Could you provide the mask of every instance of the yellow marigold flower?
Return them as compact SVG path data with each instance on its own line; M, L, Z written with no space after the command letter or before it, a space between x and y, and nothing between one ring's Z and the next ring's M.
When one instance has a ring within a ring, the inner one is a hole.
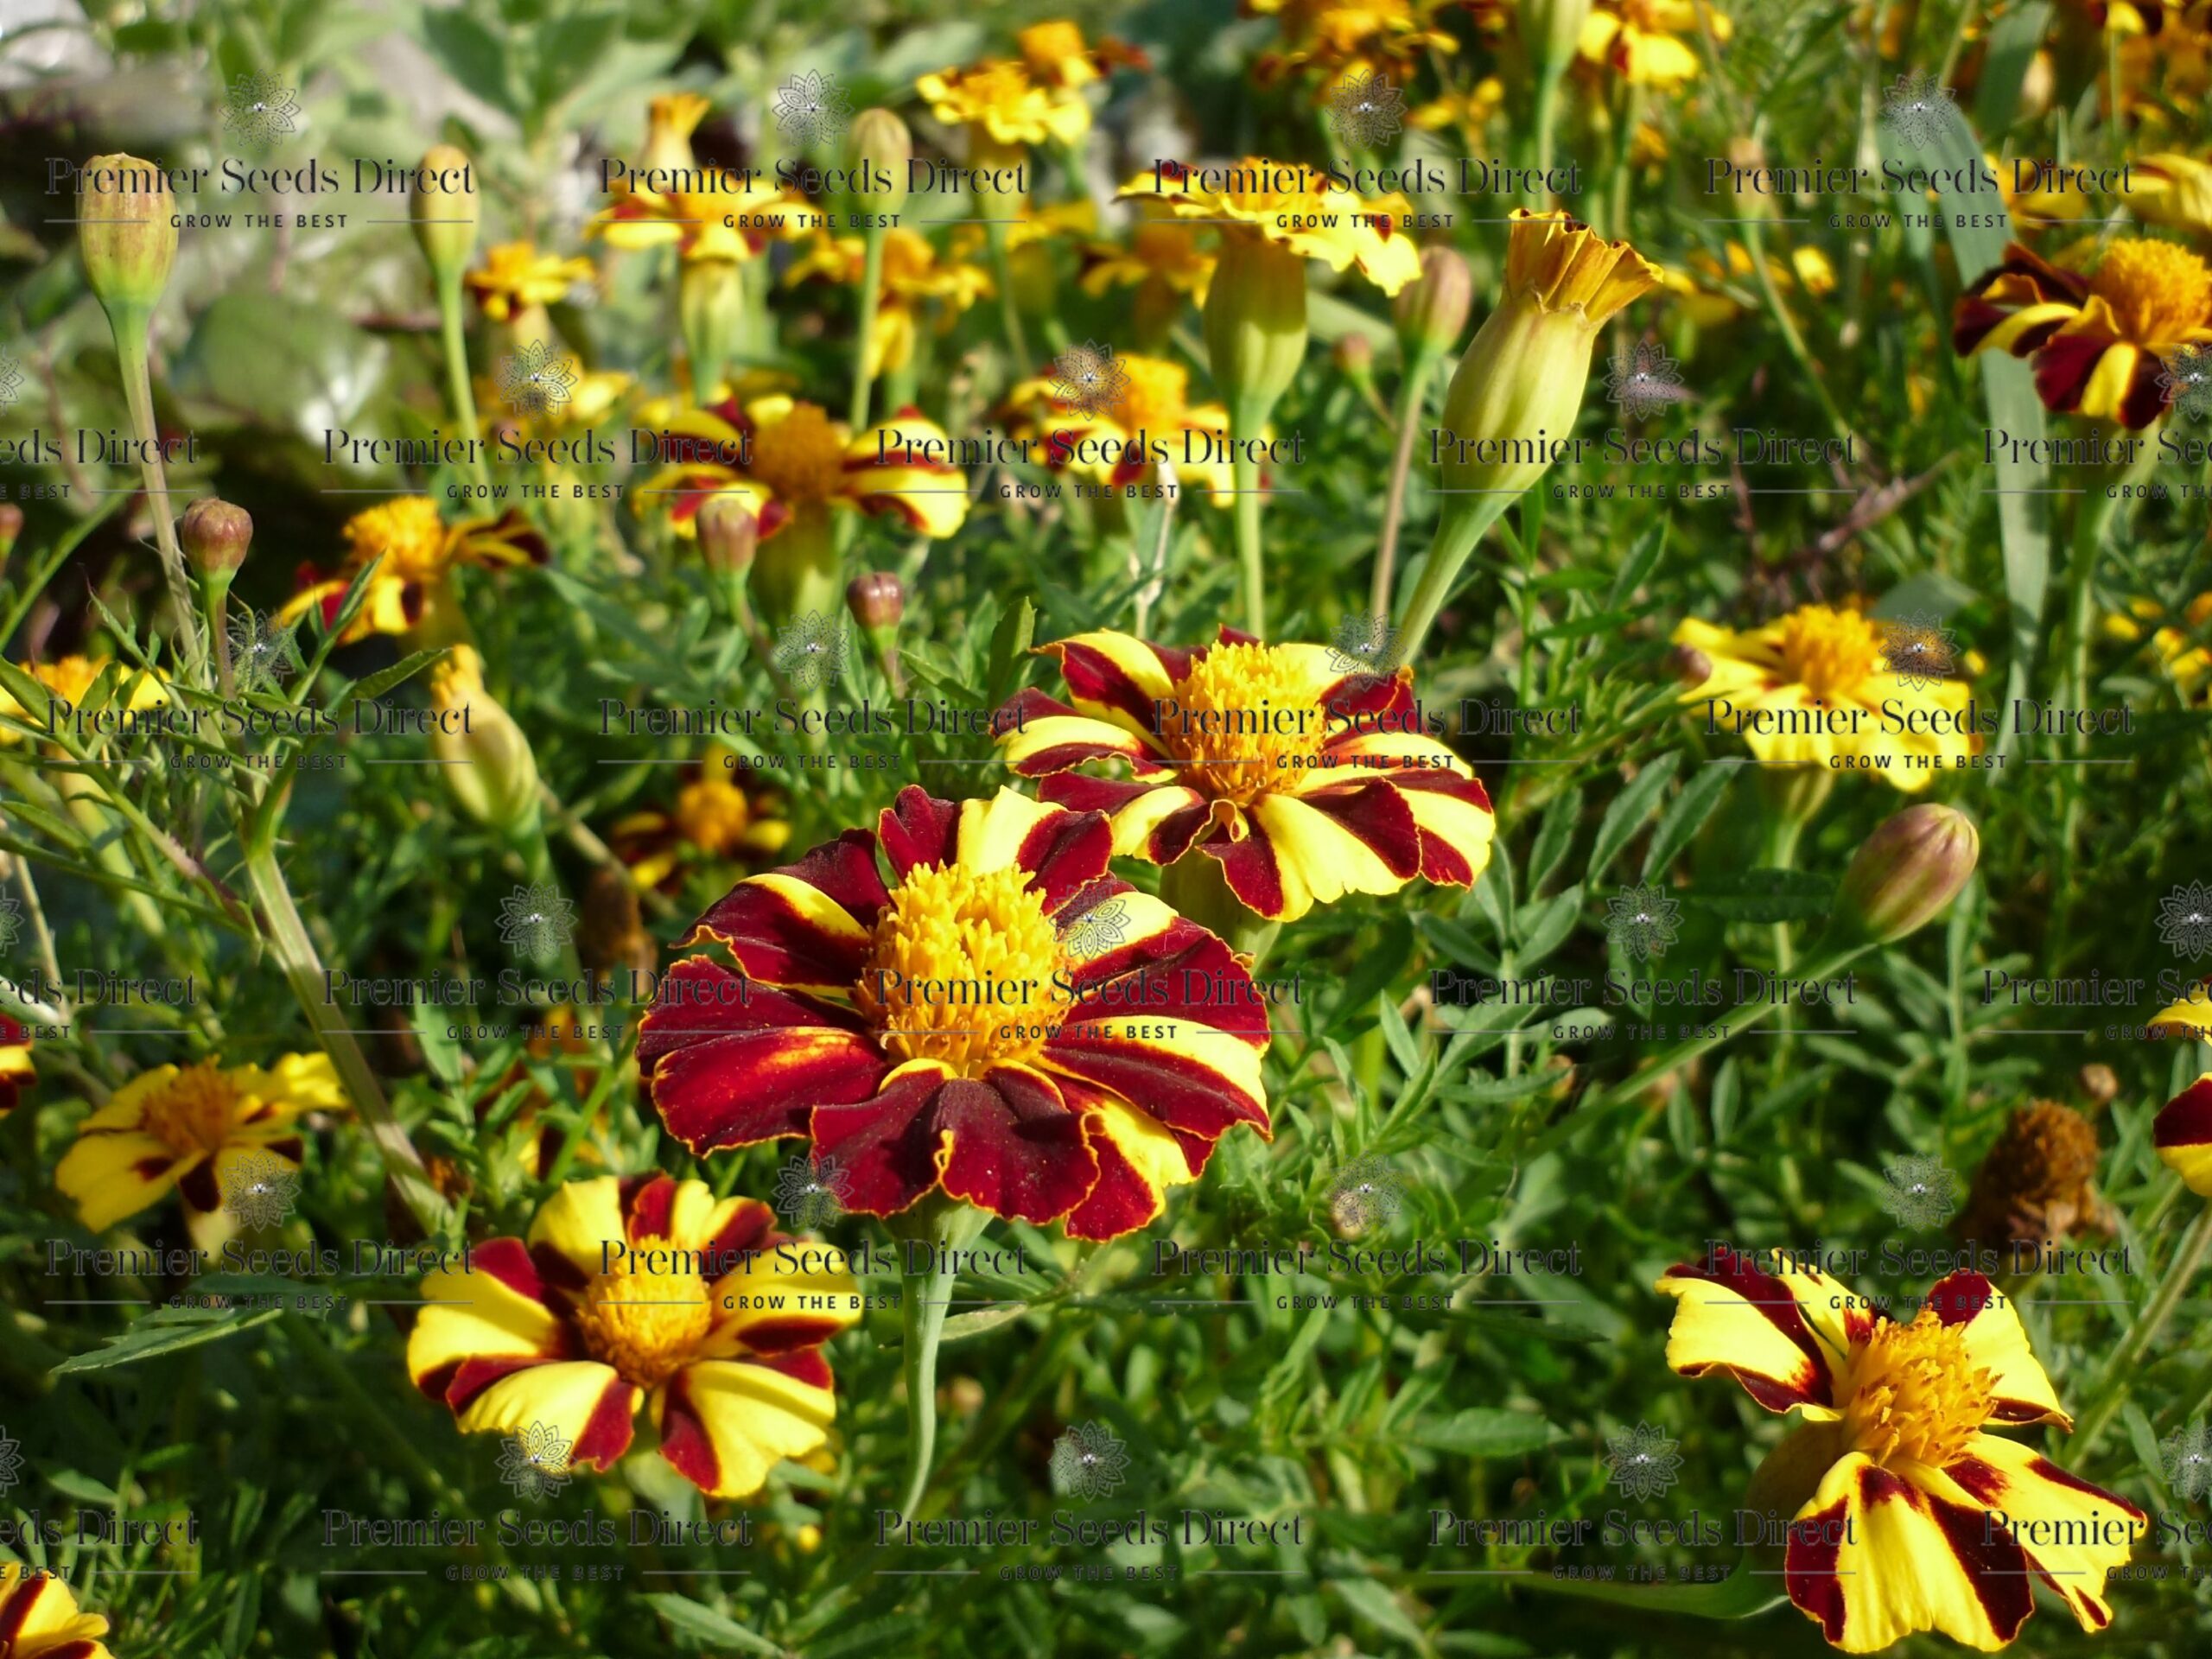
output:
M561 1466L607 1470L629 1451L639 1407L647 1410L664 1459L709 1497L736 1499L760 1491L777 1461L804 1457L825 1445L836 1404L822 1344L858 1320L862 1300L849 1272L818 1265L821 1252L787 1252L769 1205L745 1198L716 1198L705 1183L656 1174L569 1182L546 1200L524 1240L505 1236L474 1247L468 1268L427 1274L421 1287L425 1305L407 1344L409 1374L423 1393L447 1404L465 1433L550 1430L547 1455Z
M711 101L700 93L686 91L653 97L649 105L647 137L641 158L641 167L654 170L672 170L693 168L696 165L690 137L711 111Z
M1131 353L1116 355L1111 361L1119 378L1119 391L1110 406L1087 411L1058 395L1058 375L1050 372L1019 384L1007 394L1007 410L1014 436L1044 440L1049 466L1070 468L1104 484L1121 486L1157 478L1157 449L1167 452L1179 482L1206 489L1216 506L1233 505L1233 469L1224 448L1229 431L1229 414L1220 404L1191 404L1188 395L1188 370L1171 360Z
M165 1064L130 1080L80 1124L75 1141L55 1170L56 1187L77 1204L81 1224L97 1233L152 1206L173 1191L179 1194L194 1244L204 1250L217 1250L241 1225L231 1199L266 1170L296 1176L304 1147L296 1121L308 1111L343 1112L348 1103L329 1059L317 1053L285 1055L267 1068L252 1065L224 1068L213 1059L187 1067Z
M1710 671L1680 695L1682 703L1709 709L1711 725L1735 729L1762 764L1872 772L1908 793L1924 789L1940 769L1955 765L1977 747L1974 734L1959 730L1970 696L1963 682L1892 669L1881 629L1858 612L1810 603L1758 628L1740 632L1688 618L1674 631L1673 642L1702 655ZM1935 728L1894 732L1879 711L1887 703L1923 716L1913 724Z
M769 801L747 791L738 780L745 774L729 764L735 757L718 745L682 770L676 796L669 805L627 815L611 827L609 840L639 888L663 888L674 885L686 867L696 862L734 861L748 864L775 855L788 843L792 826L782 816L771 816Z
M958 315L995 290L992 276L982 264L949 255L942 259L925 237L901 226L884 231L880 304L866 340L867 372L871 377L903 368L911 361L918 334L918 317L924 304L938 304L940 331L950 328ZM785 274L787 286L808 280L827 280L858 289L863 269L866 243L860 236L833 236L819 232Z
M36 1081L29 1030L8 1016L0 1014L0 1119L14 1110L21 1100L22 1091Z
M115 670L113 686L106 705L137 711L165 707L170 702L164 677L156 671L119 664L112 657L72 654L48 663L25 663L18 665L54 698L73 708L81 707L102 675ZM48 723L49 708L26 709L5 688L0 688L0 717L45 730ZM6 724L0 724L0 748L23 741L23 734ZM62 711L52 710L58 719Z
M320 578L310 567L302 567L302 584L279 615L289 624L318 609L325 627L334 623L353 579L374 562L378 567L363 604L344 638L347 644L376 633L437 632L455 608L449 579L460 564L497 569L546 563L550 549L519 509L510 508L496 518L475 517L448 524L428 496L397 497L356 514L343 529L348 550L336 577Z
M963 127L969 134L971 166L1005 166L1019 160L1021 150L1040 143L1077 144L1088 132L1092 120L1089 105L1079 93L1065 86L1040 83L1020 60L988 60L965 69L951 68L918 77L915 88L938 120Z
M2190 25L2202 20L2204 10L2201 3L2192 4L2190 0L2070 0L2070 3L2091 22L2106 31L2126 36L2156 36L2164 32L2171 24Z
M2110 244L2088 276L2060 268L2013 243L2001 264L1977 280L1955 304L1952 338L1961 356L1995 348L2031 361L2038 393L2047 408L2118 422L2139 430L2164 415L2168 391L2159 382L2165 359L2185 347L2212 343L2212 270L2200 257L2173 242L2126 238Z
M1163 208L1176 219L1219 223L1224 251L1232 246L1258 244L1305 258L1320 258L1338 273L1353 267L1390 296L1419 274L1418 248L1392 221L1383 223L1377 206L1337 185L1321 168L1249 156L1227 168L1192 168L1168 162L1125 185L1119 196Z
M1471 887L1487 866L1495 826L1490 798L1465 761L1421 728L1409 667L1376 675L1332 648L1305 644L1265 645L1225 628L1216 644L1191 650L1156 645L1115 632L1086 632L1039 649L1057 657L1071 703L1027 688L1002 713L1000 747L1017 776L1042 779L1045 801L1109 817L1116 854L1166 866L1195 851L1217 860L1229 887L1249 911L1273 920L1294 920L1351 893L1395 893L1415 879ZM1132 779L1086 776L1084 768L1127 766ZM1264 709L1268 730L1251 731Z
M687 264L703 262L738 264L761 256L772 242L813 232L825 222L823 213L798 194L766 179L732 188L721 169L694 168L680 189L632 188L618 181L611 204L586 224L584 235L624 250L675 245Z
M1673 295L1684 315L1700 327L1719 327L1758 307L1749 286L1755 279L1751 255L1740 244L1730 243L1724 259L1701 249L1691 254L1684 269L1655 266L1657 283ZM1822 298L1834 291L1837 278L1825 251L1808 244L1791 250L1787 261L1770 254L1765 267L1778 292L1787 294L1802 289L1809 298Z
M1703 64L1697 43L1700 0L1607 0L1583 23L1580 54L1586 61L1605 67L1633 84L1667 92L1679 89L1699 76ZM1724 43L1731 38L1733 27L1726 16L1710 5L1703 6L1715 41Z
M1430 53L1455 53L1458 40L1438 25L1438 14L1448 9L1443 0L1249 0L1249 11L1280 17L1283 48L1262 54L1255 63L1255 76L1263 85L1289 73L1310 68L1325 83L1358 75L1387 74L1402 85Z
M2212 235L2212 163L2177 152L2160 152L2139 159L2132 163L2133 184L2121 189L2122 199L2148 222Z
M114 1659L111 1651L101 1639L109 1630L109 1622L103 1617L80 1612L72 1589L58 1576L12 1561L0 1567L0 1640L6 1659Z
M1505 90L1503 79L1494 75L1484 77L1461 93L1451 94L1414 108L1408 116L1408 124L1420 130L1432 131L1450 128L1469 137L1482 135L1505 107Z
M1143 52L1106 36L1094 48L1088 45L1077 23L1060 18L1040 22L1020 30L1016 38L1020 58L1030 76L1041 86L1065 90L1076 90L1100 79L1116 64L1141 69L1149 66Z
M563 301L577 284L591 282L595 273L591 260L580 257L565 257L539 251L532 242L523 240L498 245L487 250L484 265L466 274L464 280L486 315L495 321L508 321L529 308L543 307Z
M1782 1585L1790 1599L1843 1651L1877 1652L1917 1631L1939 1630L1970 1648L1991 1652L2013 1641L2034 1607L2034 1581L2039 1578L2089 1631L2110 1623L2104 1582L2150 1526L2141 1510L2048 1462L2037 1446L1985 1433L1985 1428L2070 1424L2010 1300L1979 1273L1956 1272L1936 1282L1914 1319L1900 1322L1818 1269L1765 1272L1749 1256L1717 1246L1705 1261L1674 1266L1656 1285L1677 1300L1665 1354L1671 1370L1691 1377L1726 1372L1768 1412L1800 1414L1801 1424L1770 1457L1772 1467L1798 1475L1791 1496L1803 1495L1788 1531Z
M1188 300L1203 307L1217 262L1202 228L1180 223L1164 202L1140 200L1126 245L1096 240L1084 246L1079 286L1095 298L1117 287L1136 287L1132 312L1140 338L1161 338Z

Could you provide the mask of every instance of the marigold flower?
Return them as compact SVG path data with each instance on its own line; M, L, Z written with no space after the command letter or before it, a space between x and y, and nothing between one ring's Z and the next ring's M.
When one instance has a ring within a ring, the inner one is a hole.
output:
M73 707L82 707L104 673L116 670L115 689L108 703L135 712L167 706L170 699L165 678L157 671L120 664L111 657L73 654L47 663L24 663L18 666L43 687L54 697ZM44 730L50 716L48 707L26 709L10 691L0 687L0 716ZM0 749L25 741L22 733L0 723Z
M1042 143L1077 144L1089 131L1092 116L1087 101L1070 86L1037 80L1025 64L1017 60L988 60L967 68L950 68L918 77L915 88L938 120L965 128L970 141L970 166L1005 166L1018 161L1026 148Z
M979 264L950 256L942 258L924 235L903 226L885 229L878 308L867 334L865 349L870 377L902 369L912 360L918 333L918 316L925 304L938 304L939 333L950 328L956 318L995 289L991 274ZM817 235L784 274L785 285L824 279L858 289L867 249L862 237Z
M1149 67L1149 61L1143 51L1109 37L1103 37L1095 48L1087 44L1079 25L1064 18L1039 22L1020 30L1016 37L1020 59L1031 76L1042 86L1069 90L1078 89L1103 79L1114 67Z
M69 1585L55 1574L12 1561L0 1566L0 1632L8 1644L0 1649L10 1659L114 1659L111 1649L101 1639L109 1630L109 1621L103 1617L81 1612Z
M1079 287L1095 298L1117 287L1136 287L1133 314L1141 337L1154 340L1163 334L1188 300L1203 306L1217 261L1205 240L1203 228L1179 223L1163 202L1141 202L1125 247L1116 243L1094 241L1084 245Z
M822 224L823 216L801 196L765 179L735 188L728 188L726 174L713 169L696 169L696 188L664 191L616 184L613 201L587 223L584 234L625 251L669 245L679 248L684 263L715 262L740 264L762 255L772 242L805 233Z
M1175 218L1219 224L1224 252L1232 244L1257 243L1305 258L1320 258L1338 273L1353 267L1389 296L1419 275L1419 248L1370 202L1339 186L1321 168L1249 156L1231 166L1221 187L1198 181L1189 169L1166 166L1138 176L1122 188L1118 196L1163 209Z
M1889 664L1879 626L1857 612L1811 603L1755 629L1738 631L1688 618L1673 632L1673 643L1701 652L1711 671L1680 695L1683 704L1712 705L1712 724L1736 728L1758 761L1827 772L1840 757L1853 770L1875 772L1902 791L1923 791L1941 767L1955 766L1975 749L1974 735L1956 729L1970 695L1966 683L1913 671L1903 676ZM1888 704L1921 715L1910 731L1892 731L1879 712ZM1932 721L1925 716L1938 713L1955 718Z
M2206 1072L2184 1089L2160 1109L2152 1125L2152 1143L2161 1160L2176 1172L2193 1192L2212 1198L2212 1072ZM2212 1042L2212 984L2192 985L2188 995L2161 1011L2152 1024L2157 1033Z
M836 1408L832 1376L820 1344L858 1320L861 1302L851 1274L785 1251L771 1207L753 1198L716 1198L705 1183L656 1174L569 1182L545 1201L524 1240L503 1236L474 1247L471 1267L426 1274L421 1287L425 1305L407 1344L408 1371L419 1389L450 1408L462 1432L512 1433L541 1424L569 1445L567 1465L605 1471L629 1450L640 1404L648 1410L663 1459L709 1497L735 1499L760 1491L778 1461L804 1458L825 1446Z
M648 130L641 157L641 168L650 171L673 171L696 167L690 137L712 111L711 100L696 92L681 91L652 98L648 106Z
M2196 254L2173 242L2125 238L2111 244L2088 276L2058 269L2016 243L2009 246L2002 264L1980 277L1957 302L1953 318L1953 346L1962 356L1995 348L2031 361L2038 393L2047 408L2119 422L2133 430L2145 427L2165 413L2166 391L2159 383L2164 359L2185 347L2212 342L2212 270Z
M1604 67L1633 84L1664 92L1677 90L1699 76L1703 64L1696 46L1701 0L1605 0L1582 24L1579 51L1586 61ZM1732 35L1732 24L1726 16L1710 5L1701 6L1716 42L1726 43Z
M354 515L343 528L347 550L337 577L322 578L311 564L301 566L296 591L280 613L280 620L290 624L317 610L326 628L334 623L353 578L375 562L377 571L343 642L351 644L372 634L437 633L459 613L450 587L452 570L461 565L495 569L545 563L550 557L549 546L519 509L510 508L497 517L474 517L448 524L429 497L405 495L379 504Z
M783 817L771 816L769 802L750 794L734 780L741 775L728 765L732 753L716 746L681 770L677 794L670 805L630 814L613 824L608 832L611 843L639 888L659 889L675 886L687 866L698 861L737 860L752 865L779 853L788 842L791 826Z
M13 1111L21 1101L22 1091L36 1081L29 1030L5 1014L0 1014L0 1118Z
M285 1055L269 1066L224 1067L213 1059L186 1067L168 1064L132 1077L84 1122L54 1173L58 1190L76 1202L83 1226L98 1233L177 1192L195 1246L213 1251L237 1232L239 1223L224 1203L243 1166L250 1175L256 1157L273 1158L297 1168L304 1147L296 1121L308 1111L342 1112L348 1103L328 1058L318 1053Z
M1657 285L1667 290L1683 315L1701 328L1719 327L1758 307L1751 296L1756 277L1749 251L1738 243L1730 243L1725 251L1725 259L1701 250L1690 254L1683 268L1653 266ZM1780 294L1801 290L1809 298L1821 299L1834 292L1837 281L1834 267L1823 251L1809 244L1793 248L1786 259L1770 254L1765 260L1766 271Z
M1414 879L1471 887L1487 865L1495 826L1491 800L1468 766L1446 746L1421 734L1409 667L1379 676L1349 665L1332 648L1300 644L1267 645L1224 627L1217 644L1183 651L1111 632L1088 632L1039 648L1057 657L1072 707L1030 687L1007 705L1020 723L998 741L1016 775L1045 778L1045 800L1110 816L1116 854L1169 866L1193 849L1217 860L1229 887L1247 908L1271 920L1294 920L1350 893L1394 893ZM1077 775L1072 769L1119 759L1135 776L1125 779Z
M486 251L485 264L467 273L463 280L486 315L498 321L508 321L531 310L563 302L577 284L591 282L595 273L590 259L540 252L532 242L522 240L494 245Z
M1114 837L1104 817L1032 800L1011 791L955 804L907 787L870 832L852 829L793 864L742 881L700 918L685 943L712 939L728 949L740 972L697 955L672 966L643 1026L638 1056L648 1095L673 1135L696 1152L804 1135L848 1177L847 1208L878 1216L906 1211L931 1192L1037 1225L1062 1219L1072 1237L1118 1237L1159 1215L1167 1187L1196 1180L1220 1137L1241 1122L1271 1134L1260 1071L1269 1020L1250 973L1221 939L1107 873Z
M1046 439L1048 463L1056 468L1071 465L1080 474L1117 486L1152 479L1158 474L1154 444L1168 448L1179 480L1209 490L1215 505L1233 504L1233 469L1224 448L1229 430L1228 411L1219 404L1191 404L1188 400L1188 371L1172 360L1133 354L1116 354L1112 362L1122 377L1120 394L1109 407L1087 413L1059 395L1057 376L1050 372L1014 385L1007 396L1009 430L1018 437Z
M1295 70L1312 69L1325 85L1357 75L1386 73L1402 83L1431 53L1451 54L1459 49L1457 39L1438 25L1438 14L1447 9L1445 0L1351 0L1345 3L1330 3L1328 0L1248 0L1248 9L1255 15L1281 17L1284 48L1262 54L1255 65L1255 77L1262 86Z
M2107 1572L2128 1560L2131 1542L2111 1541L2117 1522L2133 1541L2149 1523L2136 1506L2050 1464L2034 1447L1984 1433L1986 1426L2070 1425L2010 1301L1979 1273L1955 1273L1936 1282L1915 1318L1900 1323L1817 1269L1766 1274L1744 1255L1717 1247L1707 1262L1675 1265L1656 1286L1678 1301L1666 1349L1669 1366L1688 1377L1726 1371L1768 1412L1801 1414L1802 1424L1773 1455L1777 1462L1822 1471L1791 1522L1783 1565L1783 1589L1836 1648L1875 1652L1918 1630L1939 1630L1969 1647L1991 1651L2012 1641L2031 1611L2037 1578L2064 1601L2084 1630L2103 1629L2111 1616L2103 1592Z
M2160 152L2137 159L2129 166L2132 183L2122 186L2121 198L2149 223L2188 230L2202 234L2212 234L2212 163L2177 152Z

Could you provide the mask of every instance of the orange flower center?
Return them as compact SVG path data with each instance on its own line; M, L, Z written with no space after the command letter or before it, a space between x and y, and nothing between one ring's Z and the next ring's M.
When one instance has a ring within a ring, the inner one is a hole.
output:
M965 1076L978 1076L995 1063L1027 1060L1041 1048L1065 1004L1056 994L1053 976L1064 966L1060 941L1040 894L1028 887L1028 874L1015 868L981 873L955 863L911 869L876 924L869 962L855 988L855 1003L876 1027L886 1048L905 1059L926 1058L943 1062Z
M382 503L354 516L343 529L350 550L349 565L357 569L380 557L379 577L420 581L440 574L447 562L448 532L434 503L426 497L409 496Z
M1942 1468L1958 1461L1993 1408L1994 1380L1990 1372L1970 1363L1962 1326L1943 1325L1932 1308L1923 1307L1910 1323L1882 1321L1851 1357L1843 1428L1847 1443L1880 1465L1897 1458Z
M845 437L820 406L798 402L783 419L758 426L752 435L750 475L789 506L829 502L836 498L842 481Z
M1126 389L1111 412L1118 423L1134 434L1166 437L1180 429L1186 407L1187 372L1177 364L1150 358L1133 356L1117 359L1125 377Z
M678 793L672 815L683 840L711 855L723 855L740 842L752 823L750 807L742 791L720 779L702 778L684 786Z
M2212 319L2212 271L2199 257L2175 243L2150 239L2126 239L2113 244L2090 280L2091 292L2107 301L2126 340L2153 353L2167 352L2185 344Z
M212 1060L181 1071L153 1088L143 1103L143 1128L181 1157L214 1152L223 1146L236 1121L240 1092Z
M671 1250L671 1240L646 1236L615 1261L613 1271L594 1274L572 1319L588 1352L639 1388L650 1389L664 1382L693 1358L712 1327L713 1310L705 1281L687 1266L656 1270L637 1265L647 1252Z
M1160 739L1184 765L1178 770L1180 781L1202 793L1245 805L1269 791L1288 792L1316 758L1328 735L1323 714L1286 653L1264 645L1239 644L1211 647L1173 690L1177 710L1166 718Z
M1783 620L1781 645L1783 681L1803 686L1810 699L1828 702L1851 695L1881 663L1881 641L1872 625L1859 613L1816 605L1803 607Z

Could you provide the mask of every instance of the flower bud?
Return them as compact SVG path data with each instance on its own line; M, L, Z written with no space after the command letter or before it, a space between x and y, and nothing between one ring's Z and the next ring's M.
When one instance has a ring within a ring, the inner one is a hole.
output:
M116 326L121 314L148 315L165 290L178 246L174 201L164 170L124 154L94 157L81 172L77 202L80 257L87 281Z
M876 107L863 111L854 122L849 137L849 161L869 181L855 194L863 208L874 213L896 213L902 208L907 198L907 167L912 155L912 140L906 124L893 112Z
M580 962L588 969L605 974L626 967L636 974L650 975L658 962L658 947L643 921L636 887L629 872L618 865L595 866L585 891L576 941Z
M480 211L469 157L454 145L439 144L427 151L418 169L410 206L415 237L426 259L441 280L456 280L470 258L476 243Z
M1251 435L1295 377L1303 359L1307 337L1305 259L1255 235L1232 233L1224 240L1202 317L1213 381L1230 407L1233 429L1241 435Z
M1581 34L1592 10L1591 0L1522 0L1516 25L1523 46L1531 59L1540 66L1565 66L1578 50Z
M192 501L178 522L178 535L188 561L203 579L226 586L247 556L253 533L252 519L243 509L213 497Z
M1393 303L1398 332L1409 356L1420 350L1446 352L1459 340L1472 307L1472 278L1464 257L1455 251L1438 245L1423 249L1421 257L1421 276L1401 290Z
M434 715L429 744L456 806L477 823L518 839L535 831L538 819L539 776L529 741L512 718L484 686L481 658L473 646L455 644L430 670L429 692Z
M1677 645L1669 653L1669 663L1670 670L1683 684L1692 687L1701 686L1713 677L1713 666L1710 656L1695 647L1687 645Z
M895 574L885 571L869 571L854 578L847 586L847 601L852 613L864 632L872 638L897 628L903 618L905 603L904 586Z
M21 533L24 521L22 509L12 503L0 502L0 575L4 575L7 561Z
M734 577L741 576L753 565L759 542L759 520L743 497L734 494L711 495L699 511L696 524L698 543L706 566L716 574Z
M1903 938L1940 915L1964 887L1978 861L1979 836L1972 822L1954 808L1922 803L1891 817L1862 844L1845 874L1837 899L1836 922L1847 936L1884 944Z
M2111 1066L2100 1063L2091 1063L2082 1066L2077 1075L2082 1091L2094 1106L2108 1106L2120 1092L2120 1083Z

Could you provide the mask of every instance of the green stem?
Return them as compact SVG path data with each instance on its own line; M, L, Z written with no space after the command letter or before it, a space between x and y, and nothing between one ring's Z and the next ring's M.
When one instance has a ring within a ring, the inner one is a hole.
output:
M1425 408L1428 385L1443 354L1425 342L1415 347L1413 359L1402 379L1395 410L1396 442L1393 452L1378 544L1371 601L1371 613L1379 619L1389 615L1395 583L1396 554L1414 446Z
M855 435L865 430L868 423L874 371L871 349L875 316L880 304L886 234L886 227L874 223L864 232L864 261L859 293L858 337L855 349L853 387L849 404L849 423Z
M1032 365L1013 286L1005 225L993 221L985 226L994 277L999 289L1002 322L1008 347L1014 359L1013 373L1017 377L1027 373Z
M1261 534L1261 505L1258 458L1241 449L1233 455L1234 521L1245 628L1255 639L1266 639L1265 574ZM1232 440L1241 442L1248 434L1232 417Z
M435 272L442 352L450 409L465 437L474 439L480 433L469 368L465 338L461 263L457 262ZM471 462L471 471L479 483L486 480L481 459Z
M1516 497L1501 493L1449 498L1401 627L1401 662L1416 658L1433 624L1450 594L1466 561L1484 534Z
M987 1211L935 1195L912 1212L907 1224L894 1228L909 1243L925 1243L931 1246L929 1263L919 1272L908 1272L904 1279L901 1314L904 1339L900 1364L907 1395L909 1433L907 1482L899 1512L910 1517L918 1508L928 1485L935 1452L937 1355L959 1273L957 1261L948 1261L949 1253L964 1250L981 1234L990 1217Z
M1566 62L1547 60L1539 72L1535 103L1535 156L1538 180L1547 179L1552 165L1559 96L1567 67ZM1528 194L1529 207L1541 212L1546 206L1547 185L1533 181Z
M185 560L178 538L160 449L151 391L146 322L143 316L126 316L113 330L125 397L136 438L141 446L141 478L153 509L156 537L168 591L186 648L185 656L194 679L205 684L207 662L192 599Z
M2099 1437L2128 1398L2139 1373L2136 1363L2171 1317L2212 1246L2212 1205L2199 1210L2162 1284L2113 1355L2101 1394L2082 1419L2069 1448L2081 1458L2093 1451Z

